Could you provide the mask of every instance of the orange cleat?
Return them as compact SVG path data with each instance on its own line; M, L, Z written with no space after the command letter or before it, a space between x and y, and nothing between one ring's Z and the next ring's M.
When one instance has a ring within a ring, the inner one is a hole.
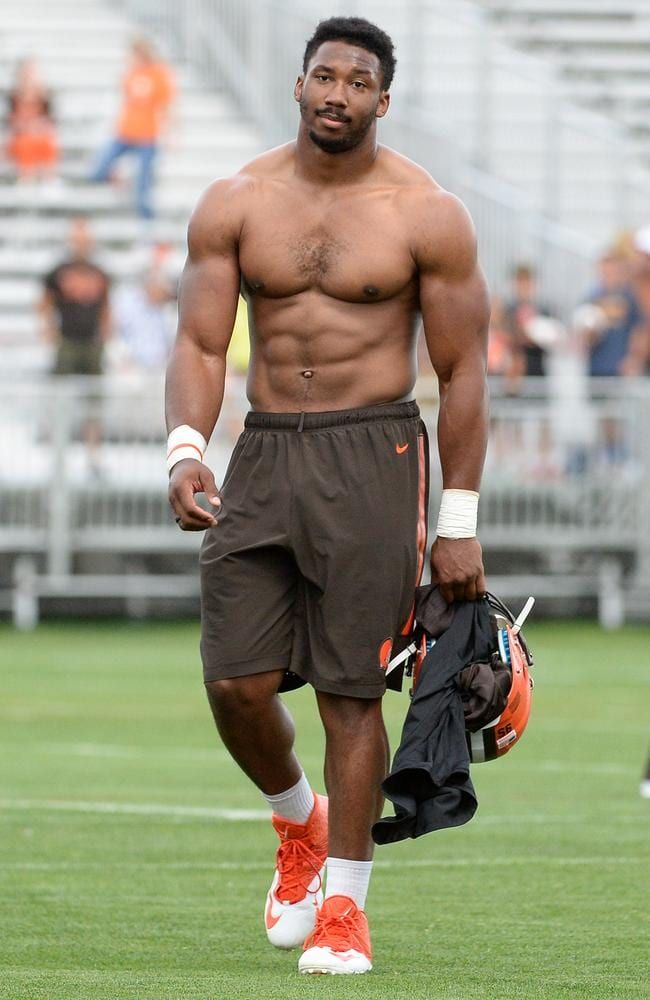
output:
M271 886L267 895L265 911L265 921L267 936L270 942L278 948L291 949L302 945L306 938L314 929L318 908L323 901L322 883L328 850L327 806L329 802L325 796L316 795L314 807L307 823L303 825L293 823L274 815L272 819L273 825L281 840L276 856L276 868Z
M319 912L314 931L305 942L305 949L299 960L299 972L309 974L361 974L372 970L372 954L368 924L365 912L360 909L351 898L339 895L327 898Z

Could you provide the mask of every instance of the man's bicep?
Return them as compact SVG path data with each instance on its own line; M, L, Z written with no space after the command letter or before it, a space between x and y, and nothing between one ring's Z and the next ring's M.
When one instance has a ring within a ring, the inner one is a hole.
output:
M238 199L233 198L233 180L217 180L203 193L191 218L188 230L188 254L179 287L178 299L179 319L177 345L184 344L196 347L206 356L224 357L232 334L238 301L240 280L238 245L242 221Z
M485 367L487 352L487 334L490 309L487 285L479 265L475 263L464 274L422 273L420 277L420 302L427 348L434 368L441 382L446 382L458 366Z
M178 300L179 308L178 339L188 339L205 354L225 356L231 338L237 307L240 284L240 274L236 253L230 249L198 256L189 254L180 283Z

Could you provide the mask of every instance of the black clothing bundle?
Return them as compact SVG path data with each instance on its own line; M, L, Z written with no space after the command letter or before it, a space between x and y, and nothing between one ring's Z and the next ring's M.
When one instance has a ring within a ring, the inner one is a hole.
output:
M383 818L373 825L372 834L376 843L383 844L416 837L435 830L462 825L471 819L477 809L477 799L470 775L466 729L477 729L496 717L504 708L510 686L510 676L507 670L494 672L492 665L495 641L489 605L486 598L447 605L436 585L416 590L415 619L426 634L438 640L424 659L390 773L381 786L386 796L394 805L396 816Z

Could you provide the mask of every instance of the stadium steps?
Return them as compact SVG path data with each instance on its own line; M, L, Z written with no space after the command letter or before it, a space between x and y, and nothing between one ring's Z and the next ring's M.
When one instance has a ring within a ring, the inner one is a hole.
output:
M557 68L571 98L584 106L607 114L621 126L624 142L643 167L650 168L650 127L646 121L650 100L650 8L646 0L622 0L614 4L577 0L564 3L557 0L482 0L504 39L514 46L544 58Z
M0 353L5 374L45 371L48 349L39 342L39 323L34 307L42 291L41 276L63 256L70 215L88 213L97 242L97 257L116 282L131 279L143 270L150 259L148 249L142 245L142 224L134 214L131 181L135 164L126 157L117 165L118 184L96 185L86 180L99 150L108 141L119 106L120 82L130 39L143 32L135 22L99 0L65 0L46 7L38 0L26 0L22 4L0 0L0 103L5 103L19 58L34 56L51 93L61 149L60 185L14 184L9 163L0 163ZM170 139L162 148L158 161L155 197L157 216L151 228L151 238L172 244L172 262L179 271L183 261L187 220L199 194L216 177L232 174L262 149L257 129L243 119L228 94L209 91L191 68L171 60L179 87Z
M387 25L396 40L398 54L408 53L398 66L391 115L415 100L421 113L444 140L446 150L507 185L534 212L558 222L567 231L572 231L596 252L621 228L623 215L631 224L650 215L650 164L634 153L644 126L633 129L611 113L609 102L594 100L588 107L571 93L556 63L543 52L519 45L503 10L519 7L514 3L485 0L484 4L464 1L448 6L440 0L429 0L417 6L422 25L415 42L405 10L385 7ZM591 24L591 3L552 4L549 9L576 14L567 19L577 34L582 23ZM628 22L637 16L637 8L628 0L608 20L626 38ZM530 4L525 0L520 20L525 25L545 3ZM629 77L626 85L636 87L643 78ZM610 15L609 5L594 5ZM453 176L442 181L453 184Z

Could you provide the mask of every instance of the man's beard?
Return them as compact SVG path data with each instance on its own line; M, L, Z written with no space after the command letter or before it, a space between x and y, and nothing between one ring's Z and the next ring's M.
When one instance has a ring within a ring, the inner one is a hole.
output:
M372 111L362 120L354 131L348 131L346 135L340 137L319 135L311 128L308 133L310 139L323 151L330 154L337 154L346 152L359 146L369 131L376 117L376 112ZM306 115L306 107L302 100L300 106L303 119Z

